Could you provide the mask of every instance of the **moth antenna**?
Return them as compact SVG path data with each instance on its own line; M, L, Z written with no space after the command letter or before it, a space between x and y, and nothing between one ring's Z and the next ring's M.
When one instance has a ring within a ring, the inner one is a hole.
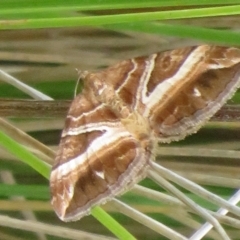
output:
M77 95L77 91L80 81L84 79L88 73L89 72L85 70L83 71L76 68L76 69L78 76L77 82L75 86L74 93L74 99Z

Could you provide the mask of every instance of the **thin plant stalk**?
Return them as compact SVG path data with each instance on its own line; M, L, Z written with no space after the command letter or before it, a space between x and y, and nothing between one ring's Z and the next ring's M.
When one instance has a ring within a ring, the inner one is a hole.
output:
M184 194L171 184L162 177L155 172L150 170L149 170L147 175L153 180L161 186L172 193L179 199L183 202L189 207L197 213L202 217L211 223L216 229L219 234L223 240L230 240L229 236L227 234L218 221L210 214L203 208L198 205L192 200L186 197Z

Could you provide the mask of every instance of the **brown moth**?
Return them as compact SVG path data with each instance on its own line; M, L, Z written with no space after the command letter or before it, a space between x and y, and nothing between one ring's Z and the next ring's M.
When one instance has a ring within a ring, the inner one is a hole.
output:
M203 45L195 47L188 47L123 61L100 72L87 74L83 79L84 89L73 101L68 113L59 148L52 170L50 181L53 207L60 219L64 221L70 221L77 220L90 213L90 208L110 200L115 196L123 193L146 176L146 170L150 161L154 160L154 149L157 143L166 143L183 139L187 135L194 133L233 95L240 83L240 50L232 47L225 47Z

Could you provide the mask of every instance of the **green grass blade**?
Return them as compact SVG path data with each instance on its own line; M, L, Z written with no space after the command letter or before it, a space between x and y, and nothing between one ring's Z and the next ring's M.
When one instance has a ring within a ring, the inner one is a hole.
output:
M5 14L11 14L17 11L20 13L29 13L33 11L34 13L41 12L49 12L53 11L58 12L77 10L96 10L119 9L145 8L168 7L175 7L193 6L224 5L228 5L239 4L240 0L200 0L181 0L181 3L177 0L153 0L147 1L125 0L120 1L118 0L101 0L103 1L95 0L90 1L88 0L84 0L77 2L74 0L64 1L60 0L56 2L57 1L39 1L35 2L33 7L33 0L19 0L16 5L16 0L11 0L6 2L0 2L0 15Z
M97 206L97 207L92 208L91 213L95 218L99 221L107 228L115 234L119 239L124 240L132 240L137 239L130 234L116 221L101 208ZM111 226L111 229L109 229L109 226ZM114 229L114 233L113 231Z
M175 36L185 38L190 38L204 41L230 45L240 45L240 33L226 30L221 30L209 29L195 26L179 25L166 24L162 23L158 23L140 22L142 23L122 24L108 25L104 28L115 30L134 31L155 34L159 34L171 36Z
M55 28L66 27L89 26L96 26L110 24L135 22L146 21L162 20L173 19L181 19L201 17L216 16L220 16L233 15L240 14L240 5L236 5L234 6L217 7L207 8L202 8L181 10L150 12L139 13L121 14L112 15L75 17L51 18L31 19L5 20L0 20L0 29L28 29L35 28L33 29L42 28Z
M27 164L46 178L49 179L50 171L50 165L44 162L40 159L30 152L24 147L11 138L1 131L0 132L0 144L12 154L16 156L22 161Z

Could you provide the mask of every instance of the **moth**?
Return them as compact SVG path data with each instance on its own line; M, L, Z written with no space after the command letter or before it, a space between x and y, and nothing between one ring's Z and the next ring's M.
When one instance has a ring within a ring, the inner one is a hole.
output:
M54 209L59 218L64 221L74 221L90 213L90 209L94 206L102 204L123 193L145 177L149 162L154 160L154 154L157 143L167 143L180 140L197 131L234 93L240 84L240 49L232 47L226 47L206 45L201 45L194 47L187 47L136 58L125 60L100 72L86 74L82 80L84 87L82 92L73 100L67 116L55 162L52 168L50 180L51 196L51 202Z

